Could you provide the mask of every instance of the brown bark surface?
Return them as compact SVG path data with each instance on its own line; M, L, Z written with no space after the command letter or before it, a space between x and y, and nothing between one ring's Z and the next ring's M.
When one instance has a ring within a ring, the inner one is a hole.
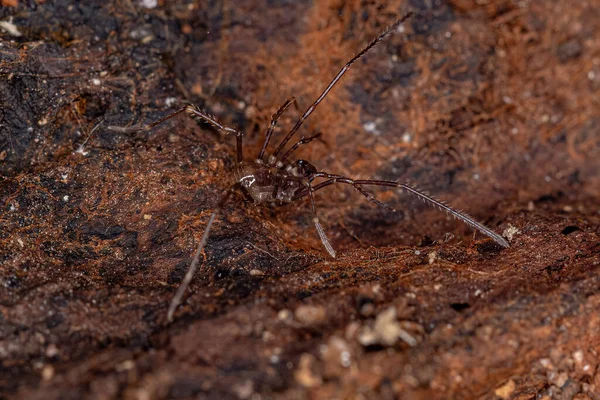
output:
M289 1L281 0L165 1L79 1L2 1L0 39L0 399L161 399L165 398L282 399L600 399L600 2L439 0L431 1ZM470 214L508 238L512 247L503 249L444 214L397 191L375 191L399 212L377 208L347 187L331 187L317 193L318 212L339 256L332 260L320 244L306 200L283 207L255 207L240 195L229 202L213 228L200 268L171 325L166 322L166 308L188 266L210 212L231 181L236 142L183 115L146 133L124 134L106 128L152 121L190 101L245 132L245 158L255 159L271 115L292 94L299 102L282 119L275 138L281 138L340 68L362 46L409 9L416 15L353 67L307 122L297 137L321 131L324 137L297 154L325 171L356 177L408 181Z

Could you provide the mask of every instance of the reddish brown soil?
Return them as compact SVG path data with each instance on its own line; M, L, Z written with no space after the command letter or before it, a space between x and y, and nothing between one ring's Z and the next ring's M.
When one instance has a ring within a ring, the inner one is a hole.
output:
M41 399L283 398L452 399L600 399L600 5L598 1L323 1L159 1L157 8L145 9L135 0L68 2L23 0L0 7L0 21L14 24L21 37L2 29L0 52L0 398ZM346 188L323 190L318 197L319 211L340 257L331 260L319 243L306 202L277 209L251 207L241 196L227 205L208 242L204 262L172 324L166 324L166 308L185 271L214 204L230 178L234 157L233 141L190 119L179 118L144 134L120 134L105 128L152 120L190 101L246 132L245 155L255 157L270 116L289 95L296 95L301 110L292 110L281 124L287 128L352 54L408 8L416 12L404 31L393 35L358 63L311 117L301 134L322 131L325 138L300 153L320 169L355 176L411 181L510 237L511 247L504 250L436 210L392 191L377 194L401 211L380 210Z

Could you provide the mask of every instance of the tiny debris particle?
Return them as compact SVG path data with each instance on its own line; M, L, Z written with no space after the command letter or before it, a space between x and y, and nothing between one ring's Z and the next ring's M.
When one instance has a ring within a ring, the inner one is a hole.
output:
M267 342L271 341L276 337L272 333L266 330L262 333L262 337L261 338L263 342Z
M433 251L428 254L428 261L430 265L434 263L437 257L437 253L434 251Z
M45 381L52 379L54 375L54 368L50 365L45 365L42 369L42 376L43 380L47 380Z
M374 345L393 346L399 338L411 346L415 346L417 343L416 339L402 328L400 324L397 320L397 313L396 308L392 306L382 312L377 316L373 327L365 326L358 337L358 340L364 347Z
M2 161L6 159L7 153L4 149L1 153L0 151L0 161Z
M349 351L344 351L340 353L341 365L345 368L346 368L350 367L351 363L351 355Z
M503 232L503 236L508 239L509 242L511 242L515 235L521 232L520 231L520 230L510 224L509 224L508 228L506 228Z
M96 86L99 86L101 84L101 80L97 78L93 78L95 79L92 79L92 84Z
M192 33L193 31L192 26L186 23L181 26L181 31L186 35L188 35Z
M244 115L247 119L251 119L257 115L258 111L256 107L251 105L248 105L244 110Z
M251 397L254 393L254 385L253 381L248 379L241 383L238 383L233 386L233 390L237 395L239 399L246 399L251 398Z
M54 344L49 344L45 352L46 357L47 357L51 358L56 356L57 354L58 356L58 349L56 345Z
M309 388L318 386L322 383L322 379L319 375L314 372L315 368L316 360L314 356L307 353L301 355L298 368L295 372L294 375L295 380L301 385Z
M561 388L565 385L569 378L567 373L565 372L561 372L556 376L556 380L555 378L552 383L554 383L557 387Z
M300 305L295 311L295 317L297 321L306 326L317 326L322 324L326 322L327 316L326 310L322 306Z
M144 220L150 220L152 219L152 215L150 214L144 214L143 216Z
M90 153L86 151L85 150L84 146L80 145L76 151L74 152L80 154L84 156L88 155Z
M346 369L350 367L352 358L348 343L343 339L337 336L332 336L328 341L326 345L321 346L320 351L322 360L324 361L324 367L323 374L325 378L330 377L338 377L347 373Z
M553 369L553 366L549 358L543 358L539 360L541 366L546 369Z
M141 6L148 9L152 9L157 7L158 5L158 0L141 0L140 2Z
M370 121L363 124L363 129L368 132L371 133L378 134L380 133L378 129L377 130L376 122L372 121Z
M172 106L176 103L177 99L174 97L169 97L165 99L165 104L167 107L171 107Z
M121 363L116 365L115 368L115 370L119 372L133 370L131 369L135 368L135 362L132 360L126 360Z
M264 274L264 272L260 270L256 269L253 269L249 271L249 274L252 276L263 276Z
M503 399L507 399L511 396L514 391L516 387L515 383L511 378L510 380L506 382L503 386L500 387L495 390L495 395Z
M573 353L573 358L577 364L579 364L583 363L584 357L583 351L582 350L578 350Z
M64 202L68 202L69 201L69 197L70 196L67 195L63 196L63 200Z
M2 29L12 36L17 37L21 37L22 35L20 31L18 30L17 26L13 24L12 20L13 20L11 16L7 21L0 21L0 29Z
M286 309L283 309L278 312L278 319L282 321L291 321L293 317L292 313L290 310Z
M201 83L199 82L197 82L193 84L191 90L192 94L196 95L200 95L203 93L203 89Z

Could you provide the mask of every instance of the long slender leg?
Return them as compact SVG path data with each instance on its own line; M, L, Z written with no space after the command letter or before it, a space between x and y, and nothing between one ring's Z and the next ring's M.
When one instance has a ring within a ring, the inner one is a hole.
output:
M336 253L329 241L324 230L319 221L318 215L317 215L315 202L314 195L314 191L310 183L307 183L307 187L309 198L310 198L311 208L313 215L313 223L314 223L320 238L325 248L334 259L336 257Z
M191 281L198 266L200 257L208 239L211 227L216 217L220 212L227 201L235 190L239 189L240 185L237 183L224 192L217 206L213 211L210 217L190 265L176 293L172 299L168 311L167 318L170 323L173 319L173 315Z
M352 187L369 200L377 205L390 211L396 212L397 210L392 207L388 204L381 202L370 193L361 187L357 185L352 185ZM314 191L319 190L327 186L337 183L337 178L331 178L318 184L313 186ZM300 195L295 196L293 200L299 199L307 195L309 191L305 191L298 194Z
M109 126L108 129L114 131L124 133L131 133L141 131L148 131L154 127L182 113L187 111L188 106L186 106L151 123L146 125L139 124L127 127L113 126Z
M296 102L295 97L291 97L278 109L276 113L272 115L271 123L270 123L269 127L266 132L264 141L261 150L257 159L262 160L267 147L273 133L276 125L279 119L291 104Z
M333 79L317 99L305 112L296 123L286 136L280 143L273 154L273 157L277 157L279 153L308 117L309 117L319 104L326 96L345 73L349 69L351 65L364 55L394 30L408 18L413 14L409 12L380 34L350 60L344 66Z
M365 190L361 187L357 185L353 185L353 187L370 201L376 204L381 207L390 211L397 212L394 208L387 204L382 202L377 199L370 193Z
M303 137L292 146L282 157L279 161L279 162L283 163L300 145L304 145L309 143L314 140L321 137L323 133L319 132L318 133L314 135L307 138Z
M221 123L214 117L196 107L190 105L186 107L186 111L191 115L200 117L203 120L207 122L217 129L222 131L228 134L233 134L236 136L237 152L237 160L239 164L243 161L242 140L243 134L237 129L226 126Z
M237 159L238 163L241 163L243 159L242 146L242 138L243 134L235 128L228 127L220 122L214 117L207 113L192 105L188 105L149 124L143 125L136 125L128 127L109 126L108 129L119 132L126 133L130 133L140 131L148 131L168 120L184 112L192 116L197 116L217 129L229 134L233 134L236 136L237 150Z
M442 210L494 240L495 242L504 247L509 247L509 243L500 235L475 220L470 216L462 211L456 210L443 202L438 200L408 184L404 184L393 181L379 180L356 180L339 175L323 173L318 173L314 176L329 179L314 187L312 191L315 191L335 183L340 183L352 185L354 187L365 185L368 186L382 186L398 188L404 190L429 204ZM306 196L309 192L303 191L295 197L300 198Z

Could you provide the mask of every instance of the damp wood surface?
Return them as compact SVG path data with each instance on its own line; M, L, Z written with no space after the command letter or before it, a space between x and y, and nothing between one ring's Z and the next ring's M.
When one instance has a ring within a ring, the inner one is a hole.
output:
M214 399L600 399L600 3L596 0L570 2L442 0L430 1L96 1L74 2L2 0L0 34L0 399L17 399ZM399 211L377 208L349 188L333 187L317 192L318 214L339 256L332 260L320 244L307 200L282 207L255 207L242 196L233 198L215 223L199 269L171 325L166 322L167 307L186 270L213 207L232 178L236 140L216 133L210 126L181 116L148 132L127 134L107 130L108 125L126 126L154 120L190 102L243 131L245 158L255 159L271 116L290 95L299 103L284 115L272 143L280 139L355 51L410 9L415 16L352 68L308 120L297 137L322 132L324 137L297 153L320 169L362 179L388 179L409 182L475 217L508 239L512 247L503 249L444 214L397 191L376 191L377 197Z

